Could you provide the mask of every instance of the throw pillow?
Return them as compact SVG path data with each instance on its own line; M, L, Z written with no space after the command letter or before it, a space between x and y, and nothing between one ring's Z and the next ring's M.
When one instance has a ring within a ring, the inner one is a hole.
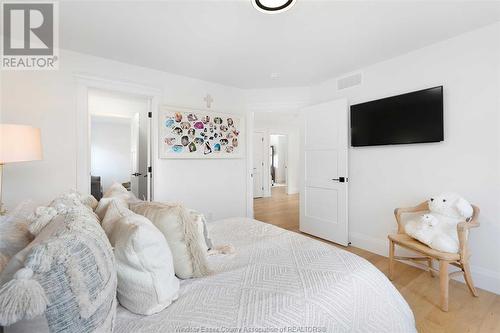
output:
M201 245L204 243L203 234L191 215L182 205L176 204L169 204L149 202L130 203L130 209L136 213L144 216L150 220L163 234L167 241L173 256L175 272L178 277L184 279L195 277L200 277L208 275L209 271L207 259L207 248Z
M31 242L33 238L28 229L30 211L29 213L28 203L23 203L11 212L3 216L0 216L0 274L13 256L27 246Z
M120 203L123 207L128 207L128 202L132 200L134 197L131 193L126 190L122 185L118 183L113 183L110 187L104 194L96 207L95 212L101 221L103 220L106 213L108 207L111 201L116 201Z
M178 297L179 287L179 281L175 276L172 255L167 243L162 233L145 217L134 213L115 200L110 203L105 216L102 222L102 226L106 233L113 247L117 265L118 284L117 293L120 304L132 312L143 315L150 315L161 311L171 304Z
M0 276L0 325L7 326L20 321L41 318L45 324L39 327L48 327L50 332L112 332L116 310L116 266L111 246L95 215L91 210L80 206L75 206L71 208L64 208L65 212L57 215L40 231L35 239L24 249L14 256Z

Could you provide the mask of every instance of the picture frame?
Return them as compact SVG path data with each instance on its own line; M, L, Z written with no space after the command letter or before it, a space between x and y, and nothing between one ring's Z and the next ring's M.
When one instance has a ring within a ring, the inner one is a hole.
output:
M164 159L235 159L244 157L245 141L245 120L244 115L217 112L213 111L179 107L165 106L161 106L160 109L158 122L159 158Z

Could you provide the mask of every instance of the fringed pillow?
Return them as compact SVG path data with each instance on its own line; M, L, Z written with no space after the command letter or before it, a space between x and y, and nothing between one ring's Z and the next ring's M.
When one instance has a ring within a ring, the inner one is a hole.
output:
M214 245L209 233L205 216L197 211L192 209L188 209L188 211L196 225L198 229L198 232L204 236L200 237L201 245L204 249L205 247L207 251L212 249Z
M28 206L31 206L31 203L27 202L20 205L15 209L4 216L0 216L0 274L8 263L11 258L12 257L28 245L33 239L33 237L29 231L29 218L32 211Z
M184 279L195 277L200 277L208 275L209 271L207 259L207 247L203 245L205 243L203 233L203 226L199 227L191 214L181 204L171 204L144 202L130 203L130 209L136 213L144 216L150 220L163 234L167 241L173 256L175 272L178 277Z
M65 208L63 212L50 220L38 233L37 237L24 249L13 257L0 277L0 325L7 326L25 320L42 317L45 323L42 327L48 327L50 332L112 332L116 310L116 267L111 246L94 213L88 209L77 205L71 208Z

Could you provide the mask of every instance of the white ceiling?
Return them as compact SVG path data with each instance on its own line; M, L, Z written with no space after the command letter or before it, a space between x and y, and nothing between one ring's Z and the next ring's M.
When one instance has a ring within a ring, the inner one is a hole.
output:
M389 2L331 1L297 0L297 4L289 11L276 15L266 15L255 10L249 0L219 1L205 0L195 1L147 1L69 1L60 3L60 47L72 50L160 70L242 88L260 88L310 85L454 36L500 20L500 2L410 1ZM271 73L279 73L279 77L272 80Z

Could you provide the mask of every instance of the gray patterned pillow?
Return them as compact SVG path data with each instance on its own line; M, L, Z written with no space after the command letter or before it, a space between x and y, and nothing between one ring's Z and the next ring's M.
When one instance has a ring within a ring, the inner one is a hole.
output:
M94 213L90 209L77 205L59 214L44 227L30 245L13 257L0 277L0 325L10 325L22 320L44 316L50 332L112 332L116 310L116 266L111 246Z

